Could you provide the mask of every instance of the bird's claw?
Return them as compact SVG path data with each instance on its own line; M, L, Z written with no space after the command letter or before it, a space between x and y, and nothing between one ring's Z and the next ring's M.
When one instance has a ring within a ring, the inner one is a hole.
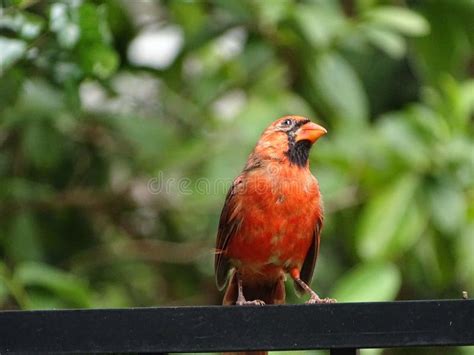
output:
M257 300L248 301L246 300L237 300L236 305L240 306L251 305L255 305L260 306L265 305L265 302L257 299Z
M337 301L336 299L328 298L320 298L317 296L311 296L309 300L306 302L304 303L309 304L330 304L337 303Z

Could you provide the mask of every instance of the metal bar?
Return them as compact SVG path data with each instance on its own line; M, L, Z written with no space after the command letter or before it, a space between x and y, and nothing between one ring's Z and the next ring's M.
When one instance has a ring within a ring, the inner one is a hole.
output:
M423 301L372 303L350 303L315 305L245 306L172 307L128 309L39 311L0 311L0 352L60 352L105 353L109 352L134 353L270 350L367 348L427 346L474 345L474 300L454 300L450 301Z
M360 353L359 349L353 348L343 348L339 349L331 349L330 354L331 355L359 355Z

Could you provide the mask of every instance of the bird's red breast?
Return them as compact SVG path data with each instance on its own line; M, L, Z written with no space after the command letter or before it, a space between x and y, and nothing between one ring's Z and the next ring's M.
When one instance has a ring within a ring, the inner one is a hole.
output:
M284 295L268 294L279 288L274 285L283 281L283 273L301 272L301 279L307 283L311 280L318 251L320 230L322 226L323 214L318 182L309 169L308 157L311 146L327 130L300 116L286 116L274 122L265 130L249 158L244 170L235 180L227 196L221 216L219 225L216 248L215 266L217 286L221 289L225 286L230 269L236 269L242 279L244 286L253 297L264 299L268 303L282 303ZM226 297L234 298L233 293L228 290ZM236 300L224 299L224 303L231 303Z

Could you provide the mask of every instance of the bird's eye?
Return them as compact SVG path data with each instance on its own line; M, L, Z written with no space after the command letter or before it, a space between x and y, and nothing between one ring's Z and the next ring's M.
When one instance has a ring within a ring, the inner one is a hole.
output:
M290 126L292 124L292 120L291 119L287 119L283 121L282 124L284 126Z

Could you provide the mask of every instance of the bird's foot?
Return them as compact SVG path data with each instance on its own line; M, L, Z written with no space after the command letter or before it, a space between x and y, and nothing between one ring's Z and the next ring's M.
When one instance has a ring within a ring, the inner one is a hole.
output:
M256 300L248 301L244 299L242 300L238 300L236 301L236 305L240 306L251 305L255 305L260 306L265 305L265 302L261 300Z
M336 299L326 298L321 298L315 294L316 295L311 295L310 299L304 303L308 304L330 304L337 303L337 301Z

